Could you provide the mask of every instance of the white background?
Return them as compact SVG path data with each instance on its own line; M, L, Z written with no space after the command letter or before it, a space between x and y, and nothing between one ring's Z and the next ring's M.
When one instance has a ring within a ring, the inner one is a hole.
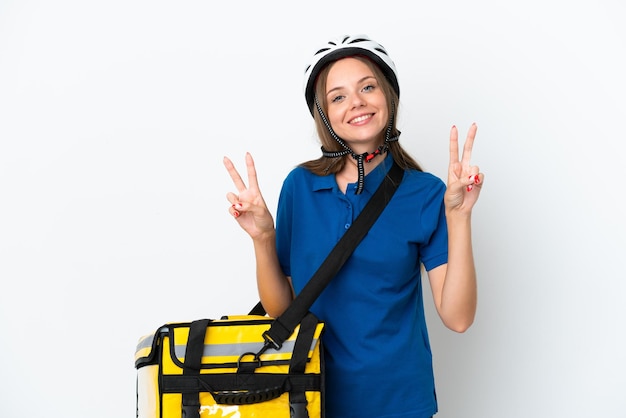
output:
M274 210L282 179L295 164L320 155L312 122L302 95L302 75L309 56L328 39L345 33L366 33L387 47L400 72L402 142L428 170L445 178L448 159L448 131L456 123L463 135L474 120L480 126L472 160L487 176L473 219L480 297L475 325L463 335L446 330L435 316L430 299L427 306L434 356L441 418L626 417L625 257L624 185L626 10L623 1L444 1L434 2L352 1L281 2L1 0L0 11L0 417L105 418L135 416L134 348L138 339L166 322L244 313L257 302L251 241L227 213L226 193L234 188L221 163L228 154L242 169L246 150L254 155L267 204Z

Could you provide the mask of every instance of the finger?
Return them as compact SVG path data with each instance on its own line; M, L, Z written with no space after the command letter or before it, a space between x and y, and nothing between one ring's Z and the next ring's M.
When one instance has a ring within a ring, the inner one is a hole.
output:
M258 180L255 166L254 161L250 153L246 153L246 162L248 177L248 181L249 187L258 190L259 188L258 184Z
M469 170L470 175L475 175L479 174L480 170L478 166L471 166L470 165Z
M239 192L246 191L246 186L231 160L227 157L224 157L223 162L235 186Z
M484 175L481 173L477 172L474 174L470 174L465 182L466 186L466 190L469 192L470 191L475 187L482 187L482 184L484 180Z
M463 149L463 152L461 162L463 166L469 166L474 141L477 130L477 126L474 122L469 129Z
M454 164L459 162L458 139L458 132L457 127L453 125L450 132L450 167Z
M228 192L226 196L228 202L234 205L234 204L239 203L239 196L231 192Z
M243 204L239 201L239 197L235 194L231 192L229 192L226 196L227 199L231 205L228 209L228 211L234 218L238 218L240 216L243 209Z
M241 214L242 213L238 210L236 205L232 205L229 209L229 212L234 218L238 218Z

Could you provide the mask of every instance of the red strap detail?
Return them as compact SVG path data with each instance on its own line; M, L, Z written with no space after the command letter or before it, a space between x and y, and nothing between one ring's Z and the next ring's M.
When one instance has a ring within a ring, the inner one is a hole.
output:
M381 152L379 148L372 153L366 156L365 158L365 162L369 162L376 156Z

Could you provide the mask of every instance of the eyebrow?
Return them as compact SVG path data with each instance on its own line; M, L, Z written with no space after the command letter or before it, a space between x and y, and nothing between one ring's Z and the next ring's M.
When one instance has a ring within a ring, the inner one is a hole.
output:
M357 84L359 84L365 81L370 78L376 80L376 77L372 75L367 75L357 81ZM327 91L326 94L327 95L331 93L336 90L339 90L345 87L341 86L337 86Z

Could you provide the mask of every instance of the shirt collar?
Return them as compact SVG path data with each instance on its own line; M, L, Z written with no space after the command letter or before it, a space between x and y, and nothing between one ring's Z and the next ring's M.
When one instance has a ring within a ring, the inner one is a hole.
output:
M393 162L393 158L391 152L387 152L384 161L380 164L372 171L365 176L364 183L364 190L368 192L371 195L376 190L391 167ZM312 191L317 191L336 188L337 186L334 173L323 176L316 176L312 182ZM350 189L354 190L354 188L348 188Z

